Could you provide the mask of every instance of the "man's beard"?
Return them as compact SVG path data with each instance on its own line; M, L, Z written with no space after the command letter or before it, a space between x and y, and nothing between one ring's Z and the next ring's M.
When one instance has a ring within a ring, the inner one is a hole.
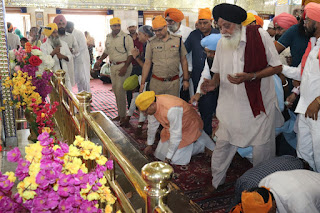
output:
M278 34L275 35L275 40L278 41L282 35Z
M59 37L51 37L53 36L49 37L51 43L54 48L59 47L57 46L61 46L61 43Z
M309 28L305 27L305 35L308 37L313 37L316 31L315 23L313 24L311 29L307 29Z
M175 22L177 23L175 23L172 25L168 25L169 30L172 32L176 32L179 28L179 23Z
M241 29L240 27L236 29L235 30L233 34L234 35L226 34L222 34L221 43L222 43L222 47L227 49L234 50L238 47L241 37Z
M58 34L61 35L65 35L66 32L65 28L58 28Z

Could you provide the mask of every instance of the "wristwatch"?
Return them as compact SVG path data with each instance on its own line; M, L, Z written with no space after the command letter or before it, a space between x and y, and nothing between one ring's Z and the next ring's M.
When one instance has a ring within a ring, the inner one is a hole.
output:
M254 75L251 79L250 81L252 81L256 79L256 72L253 73Z

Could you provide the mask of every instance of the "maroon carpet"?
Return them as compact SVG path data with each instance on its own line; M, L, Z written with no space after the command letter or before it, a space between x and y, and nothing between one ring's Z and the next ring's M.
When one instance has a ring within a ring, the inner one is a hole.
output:
M195 202L206 212L213 212L217 213L224 212L229 205L233 197L234 189L234 184L237 178L252 166L247 160L242 158L238 155L235 156L227 173L225 184L219 187L215 193L209 196L204 193L204 190L211 185L211 174L210 159L201 154L200 154L193 157L189 165L185 166L177 166L173 165L174 171L175 172L173 181L189 198ZM109 118L113 118L117 116L117 108L115 102L115 98L110 84L103 84L99 79L91 80L91 87L93 99L91 106L93 111L99 110L104 112ZM137 138L134 133L138 123L138 114L136 113L131 119L129 128L123 128L119 126L119 122L115 122L119 129L130 138L136 148L142 152L145 146L145 140ZM214 119L213 124L213 128L216 128L218 122ZM150 161L155 160L153 157L149 157ZM146 123L143 127L145 132Z

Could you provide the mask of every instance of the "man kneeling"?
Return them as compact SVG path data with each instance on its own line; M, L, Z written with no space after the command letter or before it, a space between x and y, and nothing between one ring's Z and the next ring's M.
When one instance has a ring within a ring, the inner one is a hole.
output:
M156 158L166 162L178 165L185 165L189 163L192 156L205 151L205 148L212 151L215 145L209 137L203 130L203 123L199 115L193 107L183 100L175 96L169 95L155 95L154 91L147 91L140 94L136 99L136 105L140 111L150 116L150 120L148 117L148 133L147 146L144 151L145 155L152 153L152 148L155 138L156 132L160 123L163 127L161 133L160 140L154 154Z

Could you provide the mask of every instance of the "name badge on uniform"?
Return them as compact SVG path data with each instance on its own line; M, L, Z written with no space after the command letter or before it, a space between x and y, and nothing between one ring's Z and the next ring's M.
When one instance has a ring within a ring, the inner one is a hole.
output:
M171 48L178 48L180 46L178 45L172 45Z
M153 49L162 49L162 46L158 46Z

